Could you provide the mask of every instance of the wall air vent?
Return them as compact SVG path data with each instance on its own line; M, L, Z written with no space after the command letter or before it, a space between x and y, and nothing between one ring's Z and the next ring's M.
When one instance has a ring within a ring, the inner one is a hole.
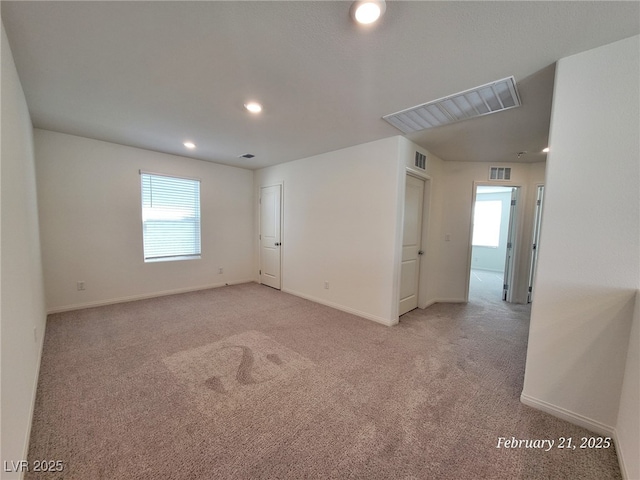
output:
M517 107L521 105L514 77L512 76L477 87L395 113L383 116L382 118L406 134L430 128L444 125Z
M425 170L426 168L426 155L423 154L417 151L415 153L415 161L414 163L415 167Z
M489 174L489 180L511 180L511 167L490 167Z

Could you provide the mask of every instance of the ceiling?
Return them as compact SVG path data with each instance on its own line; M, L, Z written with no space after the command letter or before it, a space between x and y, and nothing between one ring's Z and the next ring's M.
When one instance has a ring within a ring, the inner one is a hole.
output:
M147 2L2 2L2 16L35 127L251 169L259 168L400 134L382 116L512 75L516 77L522 107L412 134L406 136L446 161L536 162L546 159L541 150L547 145L555 63L558 59L640 33L640 2L525 2L389 1L383 20L372 28L357 27L349 18L350 2L315 1ZM261 115L251 115L242 106L250 99L265 105ZM191 151L182 146L189 139L198 146ZM256 155L253 159L237 158L246 152Z

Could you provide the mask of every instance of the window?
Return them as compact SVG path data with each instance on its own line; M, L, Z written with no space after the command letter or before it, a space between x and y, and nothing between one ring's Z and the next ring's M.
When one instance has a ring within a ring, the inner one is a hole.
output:
M193 258L200 258L201 251L200 230L200 181L196 180L146 173L141 173L142 207L144 254L144 262L168 260L179 260Z
M499 246L502 209L502 201L497 200L495 201L476 201L475 206L472 245L477 246L493 247L496 248Z

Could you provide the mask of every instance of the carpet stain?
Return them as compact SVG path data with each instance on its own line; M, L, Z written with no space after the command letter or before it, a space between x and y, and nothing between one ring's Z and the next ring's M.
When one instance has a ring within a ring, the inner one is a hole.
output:
M218 393L222 394L226 393L224 386L221 381L220 377L216 376L213 376L206 380L204 383L206 387Z
M249 347L243 346L228 347L231 348L240 348L242 352L242 356L240 364L237 371L236 378L238 382L244 385L248 385L252 384L257 383L252 374L251 369L254 364L254 356L252 351Z
M230 336L213 343L179 352L164 358L163 362L168 368L187 389L191 398L202 412L209 416L219 415L223 410L234 409L251 402L253 398L263 398L276 392L301 372L314 366L313 362L257 331L249 331Z
M243 385L248 385L265 382L274 377L263 378L259 383L253 376L251 370L255 363L253 351L248 346L236 345L234 346L229 346L222 349L240 349L242 356L237 370L236 377L237 382ZM219 376L213 376L205 381L205 385L210 389L218 393L226 394L226 390ZM267 354L266 359L277 365L282 365L283 362L277 354Z
M281 365L282 364L282 360L280 358L277 354L269 354L266 356L267 360L268 360L277 365Z

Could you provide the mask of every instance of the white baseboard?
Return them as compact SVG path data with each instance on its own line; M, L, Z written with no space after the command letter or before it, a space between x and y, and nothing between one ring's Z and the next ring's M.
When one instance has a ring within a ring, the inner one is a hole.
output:
M52 308L47 310L47 314L59 313L76 310L122 303L159 297L191 292L216 288L232 285L247 283L254 283L253 279L243 280L205 285L194 287L189 287L143 294L97 301Z
M283 288L282 291L289 294L303 298L307 300L327 306L348 313L388 326L392 326L398 323L397 319L394 321L373 315L348 307L321 299L293 290Z
M521 396L521 402L531 407L545 412L594 432L600 435L611 437L616 450L619 466L624 480L636 480L629 477L622 449L620 447L616 428L602 423L568 410L538 399L529 396L523 393Z
M425 306L420 306L421 310L429 307L437 303L466 303L468 302L464 299L456 298L435 298L437 299L432 299L426 302Z
M33 417L35 412L35 408L38 384L44 346L44 340L46 329L46 319L45 317L44 326L39 336L39 348L38 363L33 381L32 394L30 404L30 412L28 425L25 439L25 443L23 446L23 454L22 459L26 460L28 457L29 448L31 436L31 431L33 423ZM25 472L23 470L20 474L20 479L24 479Z
M489 269L485 268L476 267L472 266L471 269L472 270L477 270L486 272L495 273L504 274L504 269L500 270ZM491 247L489 248L493 249L495 248Z
M582 427L601 435L614 437L615 428L566 409L532 397L522 393L520 398L522 403L531 407L545 412L574 424Z
M629 475L628 470L627 464L625 461L624 452L620 445L618 438L617 429L614 428L612 436L616 447L616 451L619 465L622 475L623 480L637 480L639 479L633 478Z

